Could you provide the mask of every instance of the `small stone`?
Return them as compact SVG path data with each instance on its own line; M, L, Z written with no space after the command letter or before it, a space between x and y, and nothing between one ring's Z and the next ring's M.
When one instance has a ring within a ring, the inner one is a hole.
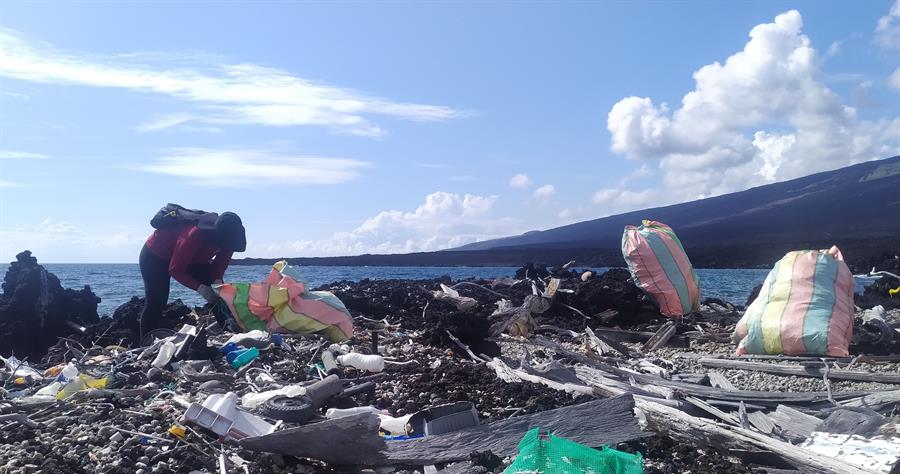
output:
M147 456L142 456L138 458L138 464L143 464L145 465L141 467L147 467L147 465L149 462L149 457Z

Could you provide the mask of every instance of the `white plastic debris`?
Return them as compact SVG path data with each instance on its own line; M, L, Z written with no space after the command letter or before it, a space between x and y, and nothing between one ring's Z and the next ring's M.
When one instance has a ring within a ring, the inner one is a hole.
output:
M278 389L255 393L253 392L245 394L241 400L242 407L249 409L254 409L263 403L267 400L276 396L282 396L295 397L303 395L307 392L305 386L295 385L290 385Z
M371 406L362 406L360 407L355 407L343 409L332 408L326 409L325 417L329 419L333 419L346 417L363 413L371 413L379 415L383 413L375 407Z
M159 351L156 357L151 364L152 367L161 368L168 364L171 360L175 353L176 347L174 343L170 340L166 340L160 347Z
M879 319L884 320L885 313L885 309L881 304L870 309L864 310L861 316L864 321L869 321L873 319Z
M260 330L254 330L244 333L235 334L222 345L226 345L233 342L234 343L246 347L253 347L262 348L268 346L270 342L270 336L268 332Z
M461 296L456 290L444 284L441 284L441 291L433 291L432 294L435 299L453 304L459 311L467 311L473 308L478 303L474 298Z
M356 353L349 353L351 354L341 355L336 358L337 362L344 366L349 366L370 372L380 372L384 370L384 360L382 356L376 355L367 355Z
M27 364L13 356L6 358L0 356L0 360L11 370L13 371L12 378L16 378L21 377L33 382L44 378L42 373L31 367Z
M232 392L210 395L202 404L192 403L188 408L183 416L184 420L208 429L223 438L235 441L248 437L262 436L270 433L276 429L274 425L270 424L261 418L242 410L237 407L237 395Z
M325 372L328 373L337 368L337 363L336 363L334 355L330 349L323 352L321 357Z
M827 433L823 432L814 432L801 446L807 449L825 456L834 457L863 468L878 472L889 473L900 458L900 437L894 436L878 436L867 438L857 435Z
M593 272L589 271L585 271L580 277L583 282L589 281L588 280L593 276Z
M379 416L381 421L380 426L381 430L394 435L404 435L408 434L407 426L412 414L396 418L389 415L380 414Z

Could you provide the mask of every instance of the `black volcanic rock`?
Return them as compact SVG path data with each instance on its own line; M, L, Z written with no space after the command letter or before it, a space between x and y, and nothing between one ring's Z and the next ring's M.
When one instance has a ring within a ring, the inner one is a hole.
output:
M58 278L37 263L37 259L27 250L16 256L16 261L12 262L5 276L0 297L0 354L7 356L11 354L34 361L40 358L48 348L56 343L58 337L71 334L75 331L68 325L67 320L85 327L100 320L97 311L100 300L87 285L82 290L63 289Z

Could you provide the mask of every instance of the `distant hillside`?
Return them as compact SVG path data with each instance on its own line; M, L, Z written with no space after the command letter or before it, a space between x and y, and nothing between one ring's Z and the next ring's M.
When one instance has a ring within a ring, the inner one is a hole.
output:
M836 170L754 188L744 191L676 205L647 209L578 223L543 231L534 231L518 236L475 243L458 248L458 250L482 250L515 247L592 248L619 248L623 226L639 224L643 218L657 220L673 226L685 247L718 246L743 244L820 241L900 236L900 156L864 163Z
M619 248L624 225L638 225L644 219L658 220L674 227L695 266L711 268L768 267L788 250L839 245L851 266L860 272L900 253L900 155L887 159L863 163L840 169L697 201L627 213L578 223L543 231L532 231L521 235L471 244L449 251L395 255L288 259L293 263L312 265L518 265L525 261L537 261L559 265L574 257L582 265L615 266L623 264ZM248 259L241 263L261 263L273 260Z

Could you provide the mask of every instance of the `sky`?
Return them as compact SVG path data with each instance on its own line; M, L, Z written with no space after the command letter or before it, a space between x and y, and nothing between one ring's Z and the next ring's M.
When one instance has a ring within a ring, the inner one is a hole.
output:
M900 1L659 2L209 2L0 2L0 262L28 248L43 262L135 262L153 214L168 201L210 211L237 211L247 228L248 257L351 255L435 250L634 210L693 200L900 154Z

